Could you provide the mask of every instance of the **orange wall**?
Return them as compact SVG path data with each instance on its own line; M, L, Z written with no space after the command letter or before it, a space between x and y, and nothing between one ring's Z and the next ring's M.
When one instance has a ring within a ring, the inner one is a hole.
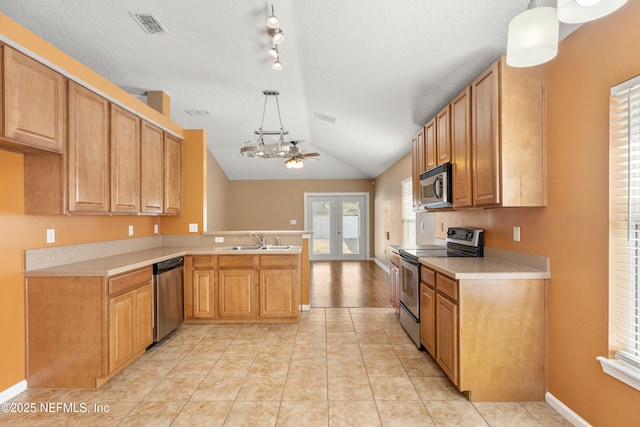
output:
M608 355L608 126L608 95L611 87L640 73L640 56L637 49L640 36L640 1L631 1L615 14L595 22L585 24L561 43L558 57L547 65L548 207L532 209L499 209L476 211L440 213L436 215L436 232L439 224L477 226L486 229L486 246L548 256L551 261L551 278L548 296L549 343L548 364L548 391L594 426L639 426L640 392L604 374L595 357ZM512 242L512 226L521 226L521 242Z
M182 153L183 171L182 216L174 217L62 215L54 216L24 216L23 155L0 150L0 345L0 392L25 379L25 359L24 282L22 277L24 250L39 248L133 238L128 235L128 225L134 225L134 238L153 236L153 224L159 224L161 234L187 234L189 223L198 223L200 232L205 224L206 188L206 134L202 131L185 131L177 125L65 54L0 14L0 34L15 42L83 80L99 90L180 135L185 135ZM56 230L56 243L46 244L46 231L49 227Z

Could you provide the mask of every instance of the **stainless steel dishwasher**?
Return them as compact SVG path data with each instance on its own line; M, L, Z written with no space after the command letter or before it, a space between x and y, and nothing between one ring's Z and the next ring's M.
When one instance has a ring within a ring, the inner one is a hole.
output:
M184 257L177 257L157 263L153 265L154 314L154 342L159 342L166 336L184 322L183 287L183 275Z

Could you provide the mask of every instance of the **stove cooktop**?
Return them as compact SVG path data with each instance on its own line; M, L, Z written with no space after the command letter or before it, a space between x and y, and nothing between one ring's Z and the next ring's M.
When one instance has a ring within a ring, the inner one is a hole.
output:
M417 261L421 257L433 257L437 258L450 257L483 257L483 230L470 228L456 227L452 227L447 230L447 246L433 245L426 245L408 249L402 249L399 251L400 255Z

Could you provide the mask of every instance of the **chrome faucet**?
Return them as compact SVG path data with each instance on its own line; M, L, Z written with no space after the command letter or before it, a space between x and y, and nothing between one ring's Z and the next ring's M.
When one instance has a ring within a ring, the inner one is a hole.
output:
M263 233L262 239L254 232L250 232L249 238L253 238L257 241L259 245L266 245L266 238Z

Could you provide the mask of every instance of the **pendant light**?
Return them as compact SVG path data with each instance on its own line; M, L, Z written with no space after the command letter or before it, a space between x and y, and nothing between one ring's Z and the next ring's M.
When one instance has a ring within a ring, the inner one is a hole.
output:
M605 16L615 11L627 3L627 0L558 0L557 6L557 12L559 20L565 23L574 24L588 22Z
M555 57L558 50L559 22L556 8L543 6L540 0L531 0L527 10L514 17L509 24L507 51L507 64L513 67L528 67L537 65L547 62Z

